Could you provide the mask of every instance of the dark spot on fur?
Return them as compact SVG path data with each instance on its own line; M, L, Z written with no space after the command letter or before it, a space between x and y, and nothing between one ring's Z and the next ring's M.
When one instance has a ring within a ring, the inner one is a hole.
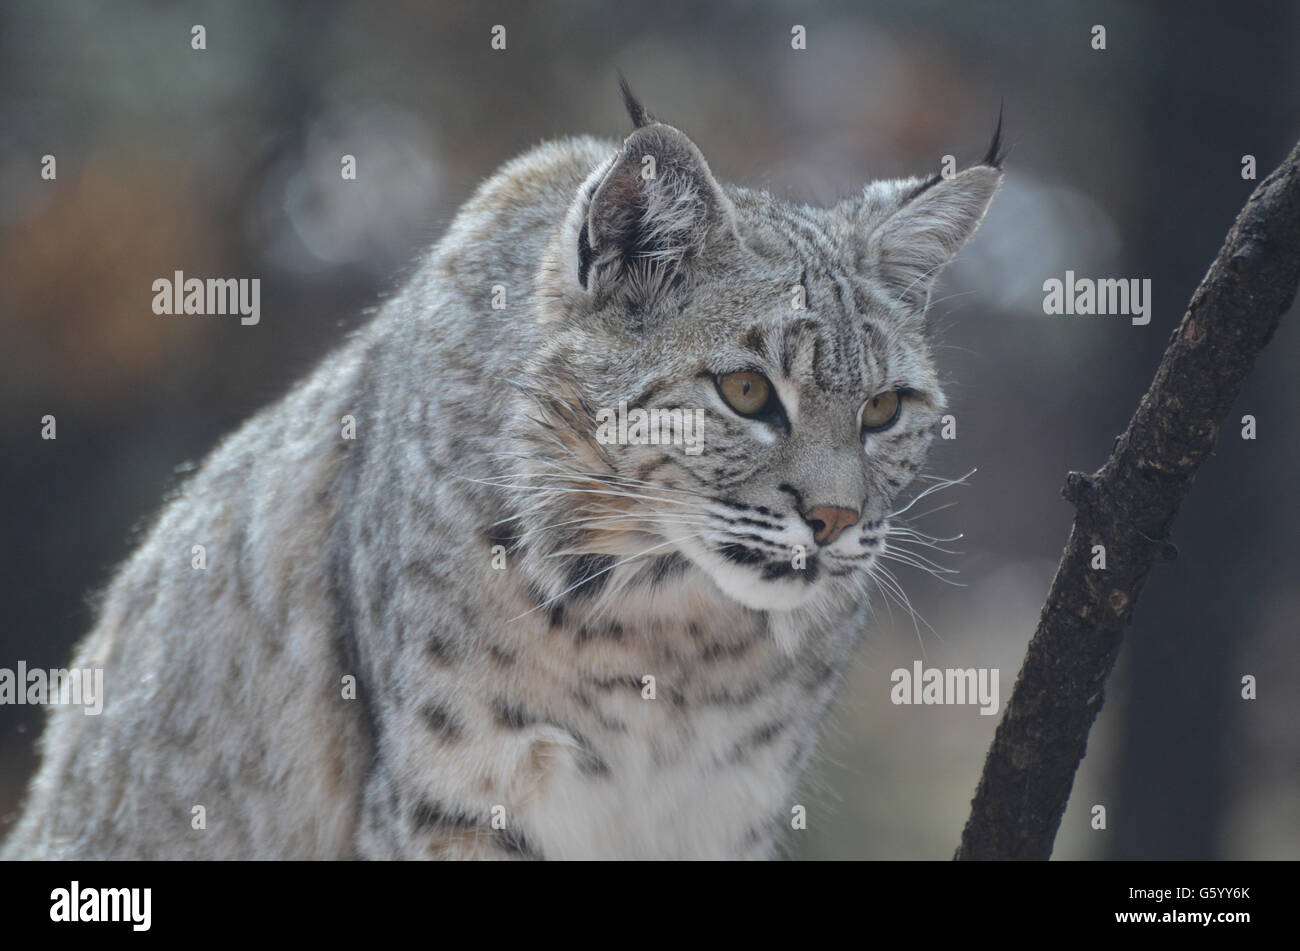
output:
M529 583L526 588L529 597L537 609L544 609L547 613L550 627L555 628L562 626L565 618L564 602L562 598L552 600L538 587L534 583Z
M734 643L720 642L712 642L705 645L701 652L701 659L707 661L713 661L725 658L735 659L741 657L753 647L756 639L751 637Z
M752 703L762 695L765 689L771 685L765 682L756 682L747 685L737 691L721 688L711 690L701 695L700 700L707 705L724 706L743 706Z
M767 556L761 551L736 543L728 543L718 547L718 553L728 560L738 564L747 565L762 564Z
M444 636L437 634L430 634L426 641L426 650L429 656L440 664L447 666L455 664L459 659L459 652L453 642Z
M670 457L666 456L660 456L641 465L637 470L637 478L643 481L647 480L650 475L664 463L671 461Z
M592 750L585 749L579 752L578 766L581 772L588 776L607 776L611 774L611 770L607 762Z
M773 722L764 725L755 730L748 739L749 746L757 747L769 744L786 729L787 724L783 722Z
M449 742L454 742L460 739L463 734L463 727L458 718L445 707L435 703L430 703L423 708L422 713L426 721L437 736Z
M740 342L741 346L760 356L766 356L766 349L762 332L759 327L751 327L743 336Z
M757 824L749 826L743 836L743 847L747 849L755 848L764 843L770 836L770 832L762 826Z
M517 519L513 518L507 521L499 523L490 527L485 534L487 540L490 546L502 545L509 552L517 551L521 545L521 539L525 532L523 524Z
M544 855L530 844L522 831L508 827L500 830L494 830L496 840L501 849L508 853L523 859L538 861L544 860Z
M652 588L677 579L686 572L690 564L684 556L675 553L654 559L647 568L649 575L649 583Z
M411 818L417 829L443 828L468 829L476 827L479 823L474 817L462 811L450 809L440 804L421 798L412 811Z
M568 730L578 743L577 763L580 771L586 776L608 776L611 772L610 766L594 749L585 737L573 730Z
M403 579L431 587L444 588L447 584L446 578L427 560L413 560L406 563L402 569Z
M735 764L747 760L754 750L770 744L786 729L787 723L773 722L760 726L735 745L728 759L730 763Z
M628 688L639 693L642 688L641 678L638 674L610 677L598 677L591 675L584 676L583 681L603 691L611 691L621 688Z
M514 730L520 730L536 722L537 718L531 715L520 706L503 697L498 697L494 703L493 710L498 723L502 726Z
M598 707L591 696L582 690L575 690L570 693L575 701L586 711L590 713L600 727L608 732L623 733L627 732L627 727L625 723L617 719L606 716Z
M594 554L589 554L576 557L570 563L566 588L571 588L570 595L591 598L599 594L609 580L610 570L616 562L613 556Z
M796 578L810 584L815 582L819 574L819 564L815 557L809 557L806 562L805 567L801 569L795 568L790 562L776 562L767 564L763 569L761 575L762 579L768 581Z
M793 500L796 512L802 512L806 511L801 494L793 487L785 483L783 483L777 486L778 491L784 492L790 495ZM769 515L775 513L765 513Z

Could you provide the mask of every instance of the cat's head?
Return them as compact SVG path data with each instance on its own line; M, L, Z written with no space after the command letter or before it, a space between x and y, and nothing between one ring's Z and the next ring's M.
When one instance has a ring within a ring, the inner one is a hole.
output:
M559 525L557 549L603 557L586 565L676 562L703 571L724 594L753 609L786 611L862 590L886 542L888 518L919 471L944 403L927 336L926 314L934 281L978 226L1001 180L997 136L985 162L952 175L876 182L832 208L811 208L719 182L687 135L650 117L628 96L635 130L579 190L540 270L539 295L547 342L529 370L538 426L529 432L523 478L536 480L528 529Z

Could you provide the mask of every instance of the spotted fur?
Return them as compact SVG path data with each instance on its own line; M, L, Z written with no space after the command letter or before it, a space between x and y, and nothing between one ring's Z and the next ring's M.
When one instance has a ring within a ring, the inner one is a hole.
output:
M112 581L100 619L73 663L107 670L103 715L53 708L27 810L7 845L7 857L147 858L766 858L777 852L823 719L868 618L868 578L945 403L926 340L925 313L935 276L976 228L1001 178L996 146L986 162L947 179L878 182L832 208L811 208L718 182L690 139L629 100L635 129L622 144L580 137L544 144L507 164L472 196L406 289L302 385L220 444ZM674 445L605 445L595 435L598 410L620 404L705 409L705 451L693 457ZM766 422L740 417L718 395L716 375L759 370L774 382L783 412ZM888 389L906 394L897 425L864 436L858 418L865 399ZM818 545L807 514L813 506L849 507L861 515L836 541ZM208 546L207 570L190 567L192 545ZM339 438L343 415L356 417L356 440ZM496 284L505 286L507 307L490 306ZM806 308L792 307L794 285L805 288ZM194 828L194 806L205 806L206 829ZM356 677L357 699L344 697L346 677Z

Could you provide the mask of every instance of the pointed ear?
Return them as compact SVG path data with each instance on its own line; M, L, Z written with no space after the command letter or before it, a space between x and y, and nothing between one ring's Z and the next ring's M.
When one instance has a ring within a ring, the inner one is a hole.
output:
M948 178L939 176L915 186L902 197L901 204L872 230L867 240L861 266L881 283L890 300L913 312L923 312L928 304L930 292L939 274L977 229L1003 177L1001 170L991 165L978 165ZM899 187L897 182L868 187L865 204L873 205L872 189Z
M633 131L590 194L578 240L578 277L583 286L595 294L624 284L641 291L663 287L681 274L706 246L735 238L734 209L710 171L704 157L685 134L665 124L653 123Z

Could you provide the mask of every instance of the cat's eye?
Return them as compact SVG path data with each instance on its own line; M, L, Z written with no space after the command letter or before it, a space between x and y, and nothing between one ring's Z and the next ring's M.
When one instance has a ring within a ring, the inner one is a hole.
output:
M896 422L900 415L902 403L901 394L897 391L887 391L878 394L866 401L861 411L861 428L867 432L877 432L888 428Z
M747 371L721 375L717 379L718 390L730 407L743 416L753 416L761 414L773 400L773 386L762 374Z

